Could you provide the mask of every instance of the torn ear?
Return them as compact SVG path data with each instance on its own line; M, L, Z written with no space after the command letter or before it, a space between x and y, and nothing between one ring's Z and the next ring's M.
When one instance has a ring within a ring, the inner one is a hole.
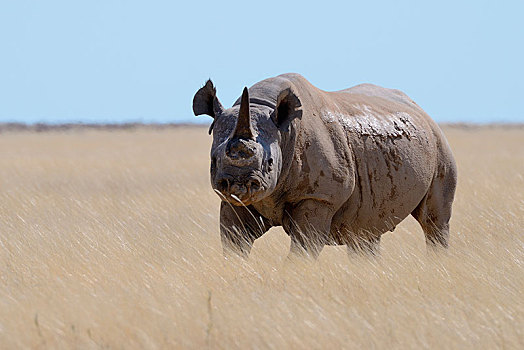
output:
M198 90L193 99L193 111L196 116L206 114L214 118L215 118L223 111L223 107L216 96L216 89L213 84L210 78L202 88Z
M286 88L278 95L276 107L272 114L272 118L277 127L285 127L295 118L301 118L302 114L302 110L299 108L302 106L300 100L294 91L290 88Z

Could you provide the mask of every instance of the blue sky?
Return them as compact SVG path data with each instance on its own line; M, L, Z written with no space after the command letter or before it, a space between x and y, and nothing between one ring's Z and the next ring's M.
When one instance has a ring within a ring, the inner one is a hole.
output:
M435 119L441 122L524 122L523 100L524 94L524 1L461 1L315 1L261 1L257 2L197 1L190 2L113 0L67 1L0 0L0 121L41 122L116 122L135 121L173 122L182 121L209 122L207 116L194 117L191 110L192 96L209 76L214 80L221 102L229 107L240 94L243 88L265 78L287 72L299 72L321 89L336 90L367 82L400 89L407 93Z

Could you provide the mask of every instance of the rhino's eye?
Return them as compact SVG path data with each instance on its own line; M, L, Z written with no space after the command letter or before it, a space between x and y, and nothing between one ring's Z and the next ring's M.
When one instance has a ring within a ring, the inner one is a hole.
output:
M274 159L270 158L268 160L268 165L270 169L271 169L271 168L273 165L273 160Z
M217 161L216 157L213 156L211 160L211 169L216 169L216 165Z

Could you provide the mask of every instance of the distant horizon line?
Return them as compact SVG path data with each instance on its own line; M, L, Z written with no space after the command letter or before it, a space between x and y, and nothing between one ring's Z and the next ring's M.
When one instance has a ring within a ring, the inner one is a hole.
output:
M28 123L24 122L0 122L0 133L14 131L33 131L37 132L54 131L62 131L78 129L105 130L129 130L143 128L157 129L170 128L190 127L205 128L209 127L210 122L204 123L200 122L140 122L59 122L55 123L43 122ZM524 122L441 122L437 125L441 126L464 129L507 127L524 128Z

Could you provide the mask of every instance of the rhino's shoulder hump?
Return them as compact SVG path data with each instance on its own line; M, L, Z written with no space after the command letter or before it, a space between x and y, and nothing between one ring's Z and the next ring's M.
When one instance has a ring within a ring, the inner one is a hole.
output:
M314 85L301 75L297 73L284 73L274 78L280 81L285 81L292 84L298 89L315 90L319 90L318 88L314 86Z
M386 88L372 84L366 83L364 84L360 84L350 88L339 91L346 93L377 97L383 98L397 103L401 103L407 105L411 107L418 107L418 105L407 95L401 91L396 89L392 89Z
M290 80L306 80L301 74L297 73L286 73L279 75L276 77L284 78Z
M279 93L285 89L293 86L294 88L299 90L304 89L309 89L314 88L303 76L297 73L286 73L277 76L265 79L256 83L249 88L250 100L252 102L264 104L273 108L276 104ZM240 105L240 96L233 105Z

